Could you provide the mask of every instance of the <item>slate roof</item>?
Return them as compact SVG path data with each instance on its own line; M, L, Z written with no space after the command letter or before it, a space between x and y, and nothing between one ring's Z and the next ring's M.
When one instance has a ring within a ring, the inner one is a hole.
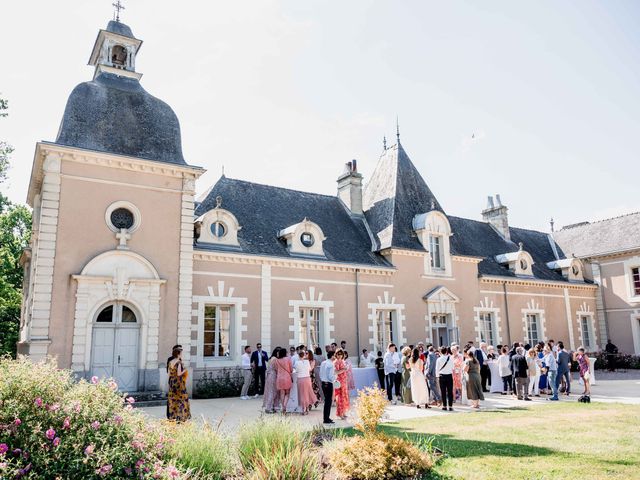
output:
M554 239L561 248L565 255L569 256L574 255L578 257L589 257L603 255L610 253L640 249L640 211L629 214L594 222L585 222L571 226L565 227L553 234Z
M195 211L195 218L216 207L216 196L222 197L221 208L226 209L235 215L241 227L238 237L242 253L281 257L300 258L289 253L285 241L278 238L278 232L307 218L320 226L326 238L323 246L326 257L318 260L384 267L391 267L382 255L371 251L371 241L362 219L350 215L338 197L298 191L233 179L222 176L197 205ZM200 244L196 244L195 249L220 249L219 247Z
M176 115L167 104L149 94L136 79L119 76L103 72L91 81L82 83L76 87L69 96L56 141L57 144L181 165L186 165L182 152L180 126Z
M125 36L131 38L135 38L130 27L127 25L118 21L113 20L108 23L106 30L107 31Z
M381 157L370 180L365 187L363 194L363 202L366 218L377 242L377 248L382 249L392 247L421 250L423 249L412 228L413 216L432 210L431 206L432 201L436 210L444 211L400 143L397 144L387 149Z

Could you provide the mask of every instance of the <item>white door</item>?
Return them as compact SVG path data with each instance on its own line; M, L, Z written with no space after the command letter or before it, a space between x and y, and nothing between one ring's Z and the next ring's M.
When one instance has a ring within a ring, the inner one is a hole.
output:
M120 390L129 392L137 390L139 329L137 318L133 311L125 305L117 303L103 308L96 318L93 329L92 360L91 374L101 378L113 378L117 383Z

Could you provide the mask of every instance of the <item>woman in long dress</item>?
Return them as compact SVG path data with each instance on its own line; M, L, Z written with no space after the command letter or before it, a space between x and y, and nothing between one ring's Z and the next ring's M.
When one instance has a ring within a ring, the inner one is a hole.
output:
M289 398L290 392L292 385L292 367L291 360L287 357L287 353L285 349L278 350L277 358L275 362L276 372L276 386L278 393L278 397L280 401L282 414L286 414L286 408Z
M462 376L464 364L464 359L461 353L459 353L459 347L455 345L451 347L453 366L453 382L454 402L458 401L462 402Z
M307 353L307 359L310 365L310 374L312 385L313 392L316 397L316 400L313 407L317 407L321 399L321 395L319 383L316 377L316 367L317 363L313 353L310 349Z
M468 400L470 400L472 408L479 408L479 401L485 399L482 390L482 386L479 361L476 358L472 350L467 350L465 354L466 356L466 360L464 366L464 370L468 376L466 383L466 391Z
M172 354L172 358L168 365L168 385L169 389L167 399L168 404L167 413L168 419L178 422L188 421L191 417L189 399L186 387L187 371L183 366L182 359L182 347L174 347Z
M424 368L424 363L420 356L421 351L417 348L414 348L409 361L410 373L410 378L411 396L418 409L424 404L425 408L430 408L428 404L429 396L425 377L423 372Z
M263 408L266 413L275 413L278 401L278 393L276 383L276 379L277 375L276 370L276 360L280 347L276 347L273 352L267 364L265 385L263 401Z
M402 361L401 365L402 379L402 383L401 390L402 400L404 404L409 405L413 402L412 396L412 392L413 388L411 382L411 367L410 362L412 351L408 346L402 349Z
M339 386L335 390L335 396L337 409L336 412L337 416L344 420L347 418L347 413L350 407L349 400L348 373L348 368L344 358L344 351L340 348L335 352L336 361L334 362L334 366L337 382L339 382Z
M307 359L304 351L300 349L299 358L296 364L296 368L298 403L303 415L307 415L313 404L317 403L317 398L313 391L313 388L311 378L311 366L309 360Z

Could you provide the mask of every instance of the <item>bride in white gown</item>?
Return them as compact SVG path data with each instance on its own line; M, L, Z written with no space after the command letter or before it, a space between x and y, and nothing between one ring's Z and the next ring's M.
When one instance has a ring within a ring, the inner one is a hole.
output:
M428 403L428 391L426 381L424 374L424 363L420 358L420 352L418 348L414 348L412 354L410 361L410 378L411 394L413 402L416 404L417 408L421 408L421 404L425 406L425 408L429 408Z

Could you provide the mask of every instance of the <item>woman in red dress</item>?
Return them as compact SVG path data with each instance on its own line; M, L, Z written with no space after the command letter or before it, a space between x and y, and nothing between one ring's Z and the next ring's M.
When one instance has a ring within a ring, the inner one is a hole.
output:
M281 403L283 416L286 412L286 407L289 399L290 391L292 387L292 367L290 358L287 357L287 351L283 347L278 353L275 365L276 369L276 387Z
M342 349L338 349L335 354L336 360L334 364L335 372L339 386L335 390L335 396L337 409L336 414L343 420L347 418L347 413L350 407L349 402L348 368L344 358L344 352Z

